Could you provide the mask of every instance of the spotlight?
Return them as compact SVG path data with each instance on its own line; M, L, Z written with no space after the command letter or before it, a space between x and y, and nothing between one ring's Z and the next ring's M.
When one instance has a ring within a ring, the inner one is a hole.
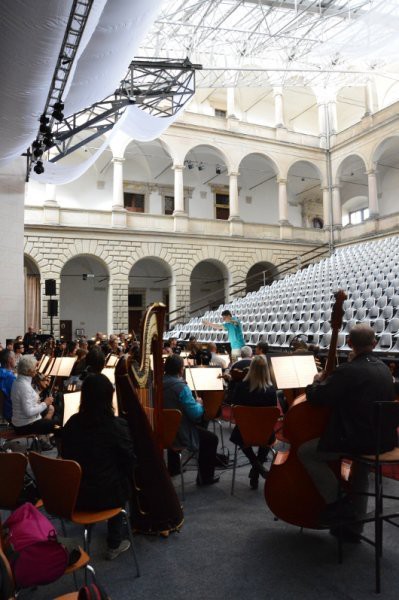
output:
M190 160L188 160L187 163L188 170L189 168L190 170L194 168L194 165L192 161Z
M54 146L53 137L51 133L52 132L48 133L43 137L43 144L46 150Z
M222 170L220 165L216 165L216 174L219 175L220 175Z
M64 118L64 113L62 112L64 108L64 104L61 100L60 102L56 102L53 106L53 111L52 116L58 121L62 121Z
M50 119L45 115L47 114L42 114L39 120L42 125L46 125L48 124Z
M44 171L43 162L38 160L34 168L34 172L39 175L43 173Z
M51 127L45 124L41 124L39 128L40 133L44 135L52 133L51 132Z
M32 148L33 152L32 153L35 158L36 159L40 158L43 154L43 150L41 144L38 140L35 140L32 144Z
M198 165L198 170L201 171L205 169L205 166L203 162L200 162Z
M86 281L87 279L87 274L83 274L82 277L83 281Z
M303 178L302 176L301 181L304 182L305 180L304 176Z

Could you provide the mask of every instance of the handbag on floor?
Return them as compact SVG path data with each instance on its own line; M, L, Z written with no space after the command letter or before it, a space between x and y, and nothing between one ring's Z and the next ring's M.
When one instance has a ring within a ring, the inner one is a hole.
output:
M79 591L78 596L78 600L111 600L107 593L96 583L92 583L94 584L83 586Z

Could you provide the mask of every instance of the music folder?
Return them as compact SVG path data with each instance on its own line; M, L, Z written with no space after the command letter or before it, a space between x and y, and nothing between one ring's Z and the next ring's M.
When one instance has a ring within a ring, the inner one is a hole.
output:
M185 368L185 378L187 383L191 390L202 391L219 390L223 390L223 379L221 378L222 372L222 368L208 367L198 367L194 368Z
M285 389L304 388L308 385L313 383L314 375L318 372L313 354L308 353L306 354L296 354L275 356L271 354L267 356L269 364L270 373L274 386L278 389Z
M75 362L76 362L76 357L60 357L54 359L54 362L49 373L45 373L50 376L61 377L69 377Z

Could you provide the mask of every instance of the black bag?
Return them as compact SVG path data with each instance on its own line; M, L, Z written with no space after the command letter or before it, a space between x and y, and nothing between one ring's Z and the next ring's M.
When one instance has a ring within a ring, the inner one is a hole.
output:
M40 494L35 480L27 473L26 473L24 477L24 485L22 491L18 500L18 507L27 502L36 505L37 501L40 500Z

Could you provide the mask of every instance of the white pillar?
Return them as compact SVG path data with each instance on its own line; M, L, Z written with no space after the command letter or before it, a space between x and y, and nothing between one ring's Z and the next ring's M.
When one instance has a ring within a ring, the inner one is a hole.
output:
M340 185L334 185L333 188L333 226L342 226L342 212L340 192Z
M278 194L279 216L279 223L284 224L288 223L288 208L287 185L287 180L282 178L277 178L278 188Z
M367 171L368 179L368 186L369 208L369 216L372 217L378 216L379 212L378 192L377 187L377 174L375 170Z
M124 209L123 181L123 165L124 159L122 158L114 157L112 161L113 163L113 206L112 204L113 209Z
M235 88L227 88L227 117L232 118L230 117L236 118L235 107Z
M319 133L321 147L325 147L326 143L327 135L326 110L326 105L323 103L319 103L318 106Z
M284 116L283 88L281 87L277 87L273 89L274 100L275 106L275 127L280 128L285 127Z
M239 172L229 172L229 193L230 215L230 219L240 219L239 210L238 185L238 178Z
M365 86L365 111L364 116L369 116L369 115L373 114L374 110L373 93L373 84L371 80L369 80Z
M174 175L174 215L178 214L182 214L185 212L184 207L184 195L183 176L183 172L184 166L180 165L173 165Z
M328 228L331 224L331 220L330 215L331 215L330 204L330 194L329 189L328 187L324 187L322 188L323 194L323 216L324 228Z
M328 104L329 123L330 129L330 134L336 134L338 130L337 115L337 104L335 98L334 100L330 100Z

